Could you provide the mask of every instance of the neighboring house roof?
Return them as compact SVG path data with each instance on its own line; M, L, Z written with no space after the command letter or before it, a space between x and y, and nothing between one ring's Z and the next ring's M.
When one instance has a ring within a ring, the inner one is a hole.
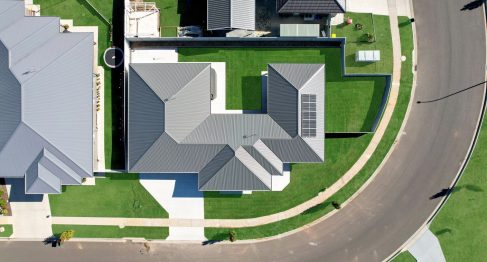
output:
M320 162L324 160L324 65L308 64L269 64L268 88L268 114L211 114L210 107L211 65L207 63L158 63L154 64L130 64L129 69L128 114L128 148L127 167L129 172L162 173L172 172L185 173L199 173L199 189L206 191L272 190L272 176L283 174L283 163L300 162ZM319 108L315 112L323 116L317 118L316 136L301 138L300 123L300 98L301 94L314 94ZM177 124L169 126L172 120L177 119ZM282 89L292 90L284 95ZM286 106L294 109L286 111ZM180 104L174 107L170 103Z
M277 12L281 14L291 14L295 13L310 14L321 14L344 13L346 10L346 0L276 0L276 4Z
M47 17L24 17L25 7L23 1L0 1L0 173L0 177L26 177L26 194L61 193L61 185L70 184L80 184L82 178L93 176L93 92L92 88L93 78L93 37L92 33L59 33L59 18Z
M245 29L246 30L255 30L255 0L208 0L207 7L207 30Z

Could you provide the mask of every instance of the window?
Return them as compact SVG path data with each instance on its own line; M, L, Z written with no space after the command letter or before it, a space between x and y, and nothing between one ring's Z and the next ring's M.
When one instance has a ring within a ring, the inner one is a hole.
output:
M301 97L301 137L316 137L316 95L308 94L302 94Z

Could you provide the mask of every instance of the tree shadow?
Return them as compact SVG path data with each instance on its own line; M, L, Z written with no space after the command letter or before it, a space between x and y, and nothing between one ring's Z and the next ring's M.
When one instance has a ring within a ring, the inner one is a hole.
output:
M453 232L452 230L448 228L444 228L444 229L439 230L435 232L435 235L439 236L447 233L450 234Z
M462 11L470 10L469 11L476 9L480 7L484 4L486 0L476 0L466 4L461 10Z
M209 237L209 240L207 241L202 242L202 245L206 245L211 244L209 245L216 243L226 240L229 238L229 234L228 233L218 232Z
M326 202L321 203L314 206L306 210L301 213L303 215L309 214L313 214L323 210L331 205L331 202L326 201Z

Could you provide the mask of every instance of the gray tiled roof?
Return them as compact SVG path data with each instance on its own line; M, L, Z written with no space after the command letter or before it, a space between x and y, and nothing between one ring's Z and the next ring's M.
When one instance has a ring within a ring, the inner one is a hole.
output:
M303 140L299 135L299 92L315 93L322 107L324 102L324 65L297 65L277 64L269 65L268 89L268 114L210 114L210 65L203 63L174 63L172 64L131 64L129 72L128 110L128 171L133 172L158 173L175 172L185 173L192 172L199 174L199 189L207 191L264 190L272 189L272 176L283 175L282 163L297 162L323 162L324 146L323 133L316 138ZM171 118L188 121L192 124L178 130L168 127ZM171 103L180 103L177 108L168 109ZM324 114L322 110L323 117L318 119L319 125L324 125ZM290 112L287 108L294 108ZM277 99L284 103L279 104ZM283 89L291 91L286 93Z
M26 177L26 193L59 193L61 184L80 184L81 178L93 175L93 92L92 88L93 78L93 35L89 33L75 33L65 34L59 32L59 18L45 17L24 17L24 1L0 1L0 80L0 143L0 177Z
M208 0L207 7L207 26L208 30L242 29L249 30L255 30L255 0Z
M276 0L276 4L277 12L283 14L301 13L304 14L321 14L344 13L346 10L346 0Z

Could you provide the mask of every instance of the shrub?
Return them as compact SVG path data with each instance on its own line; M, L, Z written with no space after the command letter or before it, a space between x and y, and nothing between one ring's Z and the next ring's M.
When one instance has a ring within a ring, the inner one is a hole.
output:
M336 201L332 201L332 204L335 209L340 209L341 208L341 204Z
M62 232L59 238L61 242L67 241L67 240L71 239L74 235L75 231L73 230L67 230L63 232Z
M2 215L8 215L9 214L8 209L4 208L6 209L2 209L1 212Z
M236 240L237 235L235 231L234 230L230 230L229 233L229 239L231 242L235 242Z
M356 24L355 25L355 29L358 30L362 30L364 28L363 24L358 23Z

